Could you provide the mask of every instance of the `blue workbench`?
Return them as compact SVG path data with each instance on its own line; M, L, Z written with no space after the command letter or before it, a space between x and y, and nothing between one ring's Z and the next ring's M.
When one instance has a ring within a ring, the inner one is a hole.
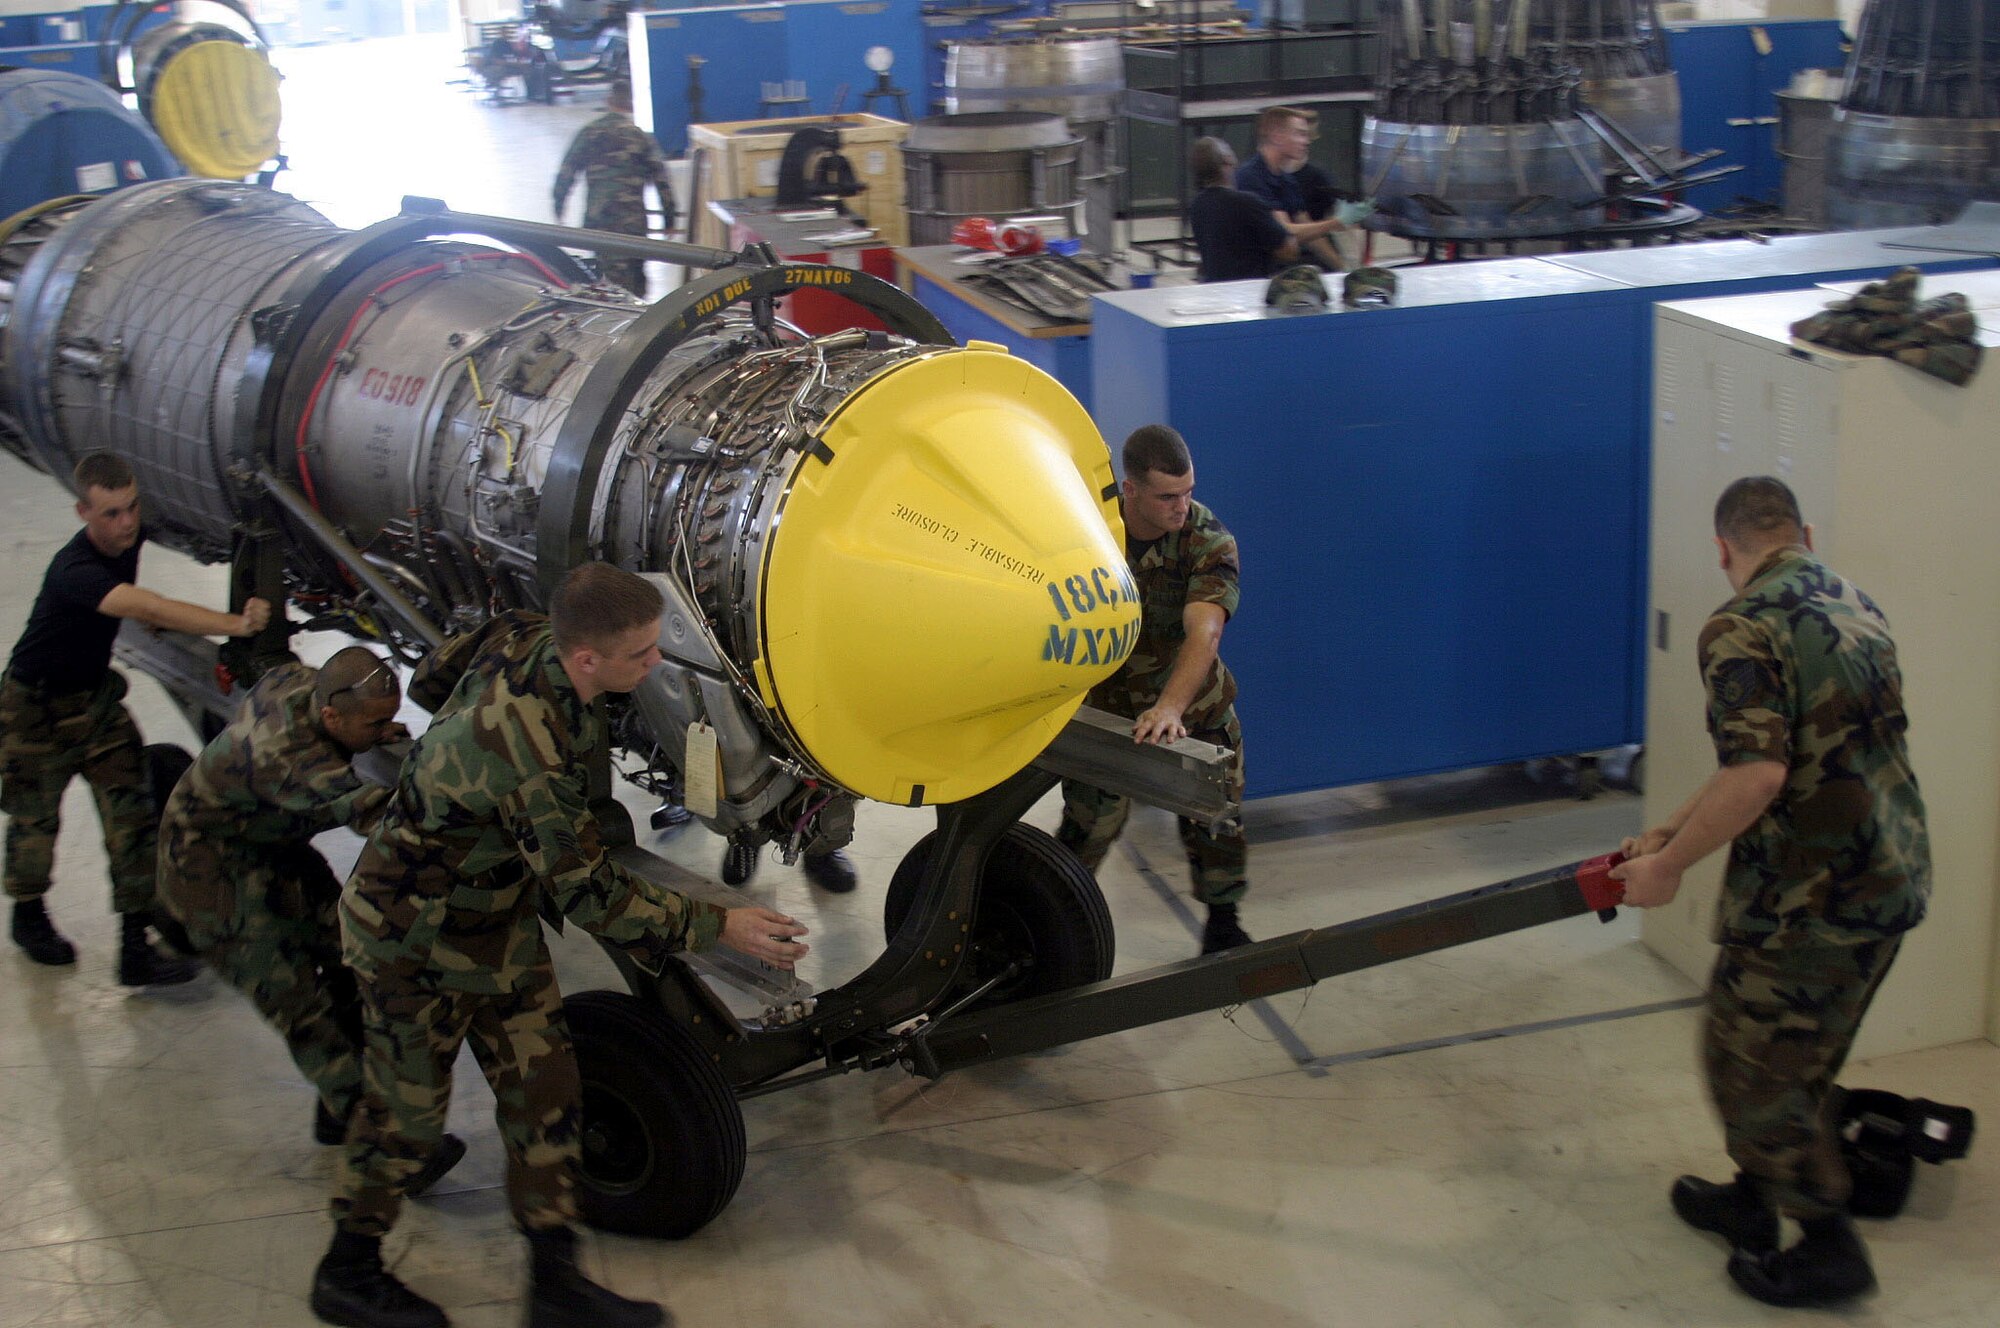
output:
M1682 246L1404 269L1398 307L1267 317L1260 281L1124 292L1094 299L1092 410L1112 449L1138 424L1166 421L1186 434L1197 458L1197 493L1239 537L1244 565L1242 611L1225 636L1224 655L1241 680L1250 794L1259 796L1608 747L1642 739L1650 459L1651 307L1657 301L1807 287L1819 281L1871 277L1911 263L1937 272L1996 266L1991 257L1882 247L1883 238L1922 239L1917 229Z

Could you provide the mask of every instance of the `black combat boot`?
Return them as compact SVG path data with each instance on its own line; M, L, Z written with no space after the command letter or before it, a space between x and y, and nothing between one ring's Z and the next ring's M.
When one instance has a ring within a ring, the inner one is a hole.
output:
M858 884L858 872L845 852L835 849L819 855L805 853L802 863L803 872L809 881L830 893L841 894L852 892Z
M1780 1307L1827 1307L1843 1303L1875 1289L1876 1281L1865 1248L1845 1213L1801 1221L1803 1239L1788 1249L1757 1254L1740 1248L1731 1255L1727 1270L1742 1290L1760 1301Z
M121 914L121 944L117 980L124 986L137 987L181 984L190 981L198 974L199 966L196 962L167 955L156 948L148 937L149 915L143 911Z
M739 843L732 840L727 844L721 872L721 879L725 885L733 887L745 887L755 874L759 865L760 845Z
M531 1280L528 1328L665 1328L672 1323L672 1316L658 1304L626 1299L589 1280L575 1264L576 1236L571 1229L564 1227L525 1233L531 1249Z
M1204 927L1200 954L1209 955L1251 943L1251 938L1240 925L1236 903L1209 904L1207 920Z
M11 939L36 963L49 966L72 965L76 959L76 948L57 931L47 913L43 899L38 898L15 901L10 929Z
M321 1321L347 1328L445 1328L450 1321L440 1307L406 1288L381 1262L380 1239L337 1229L331 1246L316 1270L310 1297L310 1308Z
M1751 1179L1740 1171L1731 1182L1719 1185L1691 1175L1680 1176L1669 1191L1673 1210L1691 1227L1723 1236L1734 1249L1754 1254L1777 1250L1779 1234L1779 1215L1767 1205Z

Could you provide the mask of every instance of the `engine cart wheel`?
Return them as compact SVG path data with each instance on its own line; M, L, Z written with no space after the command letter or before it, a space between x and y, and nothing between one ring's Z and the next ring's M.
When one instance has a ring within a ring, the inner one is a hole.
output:
M736 1192L745 1170L747 1147L742 1111L727 1081L689 1031L629 993L591 991L568 997L565 1013L580 1072L582 1154L577 1193L582 1217L594 1227L613 1232L676 1239L691 1235L720 1213Z
M1116 935L1109 910L1095 878L1072 853L1046 832L1021 823L1010 825L990 853L983 872L978 907L970 935L970 951L955 988L965 991L1018 960L1024 970L981 1000L975 1008L986 1008L1106 979L1113 969ZM892 939L913 907L936 836L934 831L915 844L894 872L885 901L885 934Z

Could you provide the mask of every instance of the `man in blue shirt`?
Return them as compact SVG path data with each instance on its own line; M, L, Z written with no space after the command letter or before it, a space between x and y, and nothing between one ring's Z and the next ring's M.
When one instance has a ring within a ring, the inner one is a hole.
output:
M1281 227L1294 239L1304 257L1330 271L1343 271L1346 266L1331 235L1345 228L1341 208L1314 207L1310 193L1323 193L1331 203L1331 188L1312 189L1305 173L1325 178L1307 162L1313 134L1310 114L1295 107L1271 107L1261 113L1257 123L1258 152L1235 169L1235 188L1261 199Z

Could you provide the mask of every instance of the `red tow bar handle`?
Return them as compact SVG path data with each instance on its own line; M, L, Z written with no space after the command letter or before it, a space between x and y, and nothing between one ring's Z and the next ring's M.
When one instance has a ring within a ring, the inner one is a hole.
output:
M1587 905L1596 911L1601 921L1608 923L1616 919L1618 907L1624 900L1624 883L1609 877L1610 870L1627 860L1622 852L1615 852L1580 862L1574 871L1579 889Z

